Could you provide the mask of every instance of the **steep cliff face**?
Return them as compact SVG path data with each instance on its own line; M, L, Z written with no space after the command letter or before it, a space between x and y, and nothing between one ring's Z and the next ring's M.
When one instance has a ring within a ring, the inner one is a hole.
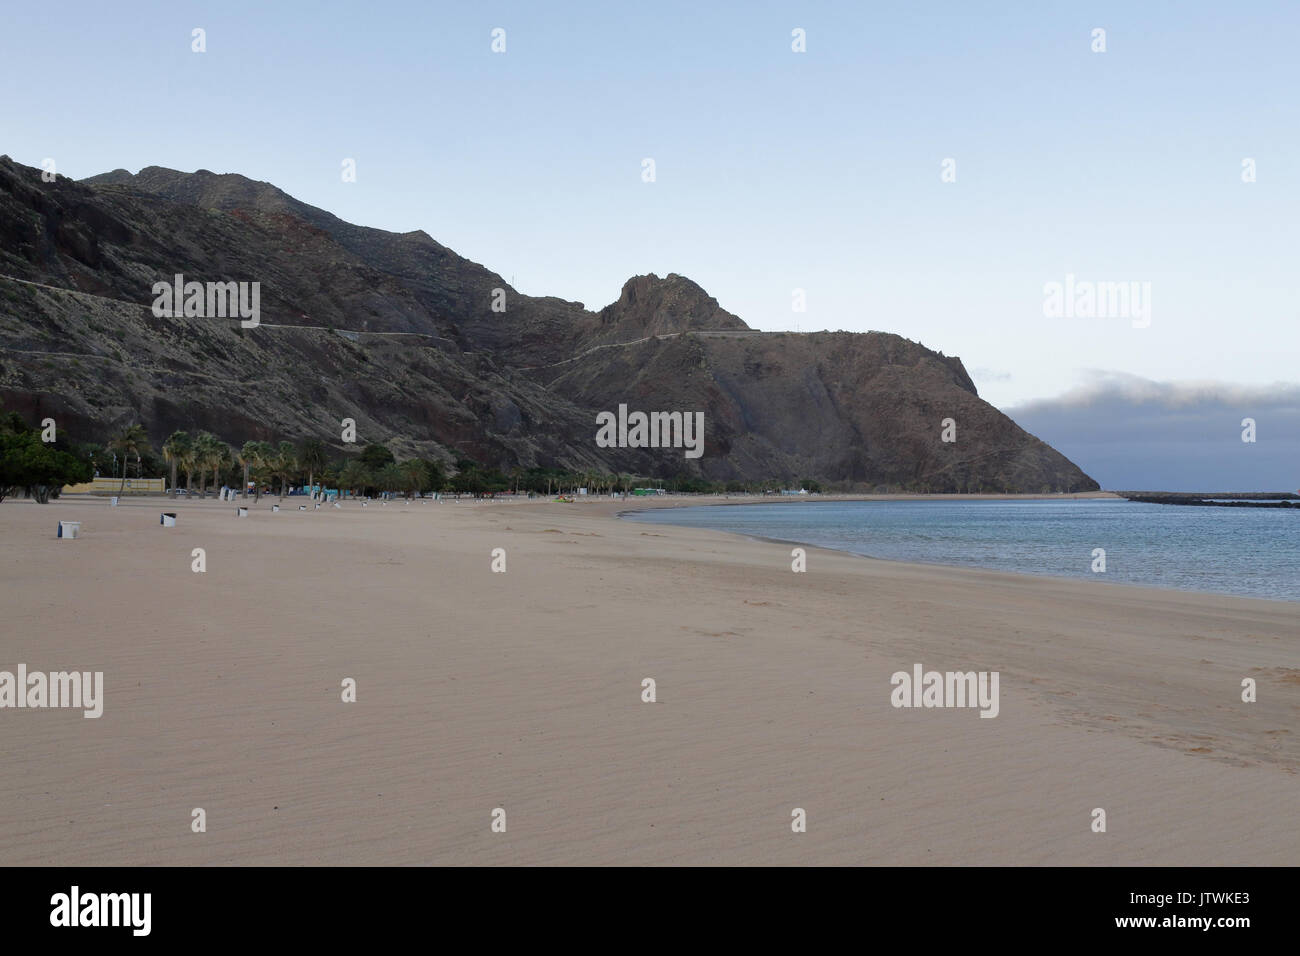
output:
M0 347L0 401L26 414L52 414L88 438L139 419L158 440L175 428L206 429L231 442L315 435L338 446L340 418L356 418L362 441L386 441L401 453L473 457L498 467L543 465L667 476L687 472L714 479L810 477L862 487L913 487L931 490L1091 490L1097 485L1074 465L981 400L960 362L893 334L755 333L687 277L644 275L628 279L617 301L596 312L558 298L521 296L492 271L459 256L422 232L396 234L355 226L242 176L148 168L135 175L120 170L84 181L41 182L40 171L0 158L0 276ZM596 414L623 405L632 410L704 412L705 454L692 460L679 449L603 448L596 444ZM191 280L260 282L261 325L241 330L236 319L154 317L152 286L178 273ZM956 442L940 441L945 418L956 421Z
M639 409L698 408L707 410L707 452L700 462L703 473L714 480L760 474L826 475L864 486L882 485L960 491L987 489L1080 490L1096 487L1073 464L980 399L958 359L943 357L901 337L884 333L716 334L701 333L648 341L622 350L617 356L604 349L548 371L550 386L582 406L613 409L620 401ZM952 418L956 441L943 442L943 421Z

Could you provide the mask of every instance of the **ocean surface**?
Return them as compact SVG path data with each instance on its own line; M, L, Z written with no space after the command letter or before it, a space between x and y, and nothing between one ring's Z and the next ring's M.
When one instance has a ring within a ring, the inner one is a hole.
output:
M813 545L883 559L977 567L1010 572L1096 579L1140 585L1300 601L1300 509L1266 509L1160 505L1109 499L889 501L766 503L664 509L627 515L628 520L714 529ZM1094 548L1105 549L1106 572L1102 575L1091 570Z

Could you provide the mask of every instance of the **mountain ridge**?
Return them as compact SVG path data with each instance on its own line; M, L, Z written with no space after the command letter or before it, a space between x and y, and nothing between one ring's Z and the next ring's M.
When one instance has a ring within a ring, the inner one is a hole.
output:
M1075 465L983 401L961 362L891 333L766 333L753 330L692 280L679 274L630 276L616 300L596 312L560 298L522 295L484 265L468 261L420 230L401 234L357 226L240 174L186 173L155 166L45 184L40 170L0 157L0 274L64 289L65 293L0 281L0 397L18 410L54 409L79 428L105 430L138 416L157 440L174 428L206 428L231 441L316 434L342 450L333 422L353 416L363 437L451 461L464 454L495 466L595 467L657 477L688 473L714 480L808 477L847 487L964 490L1087 491L1098 486ZM644 410L702 410L707 414L705 456L694 463L662 449L596 448L594 414L623 405ZM261 282L263 330L214 319L156 319L148 311L153 283L180 273L191 279ZM945 417L957 420L957 442L939 439ZM104 297L90 306L75 293Z

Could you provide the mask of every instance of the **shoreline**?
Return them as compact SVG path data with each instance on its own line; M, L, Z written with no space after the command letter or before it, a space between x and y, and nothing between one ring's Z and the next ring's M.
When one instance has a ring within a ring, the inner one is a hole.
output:
M861 501L1003 501L1028 500L1125 500L1120 494L1106 491L1075 493L1023 494L831 494L821 493L804 495L743 495L739 494L686 496L647 496L641 500L647 503L644 507L627 510L628 514L663 507L676 507L786 503L810 504L815 503ZM607 501L604 497L593 500Z
M655 526L688 527L766 543L790 545L842 554L864 560L914 566L970 570L1017 577L1042 578L1065 582L1074 582L1086 587L1097 586L1119 586L1151 591L1229 597L1263 601L1285 605L1300 605L1300 600L1190 588L1169 587L1126 581L1112 581L1034 572L1008 571L979 565L886 558L796 539L780 538L726 529L664 523ZM745 505L775 503L761 499L752 501L712 502L685 502L680 504L624 510L616 513L615 517L621 520L628 516L645 514L674 507L705 507L727 505ZM1126 500L1119 496L1106 493L1087 493L1070 497L1103 500ZM1051 500L1061 496L1044 495L1040 496L1005 496L1001 498L980 500L1002 500L1007 497L1013 500ZM923 500L929 496L909 496L905 498L866 499L858 498L843 498L838 500ZM949 496L958 501L972 496ZM805 504L814 503L807 499L798 499Z

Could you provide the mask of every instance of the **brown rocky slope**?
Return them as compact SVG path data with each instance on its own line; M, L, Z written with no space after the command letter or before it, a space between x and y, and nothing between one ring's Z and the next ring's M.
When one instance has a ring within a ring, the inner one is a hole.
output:
M960 361L887 333L757 333L684 276L638 276L627 281L617 301L597 312L559 298L521 296L496 273L460 257L422 232L398 234L356 226L243 176L147 168L134 175L121 170L82 181L42 182L41 171L2 157L0 178L0 402L29 416L52 415L81 439L101 439L113 428L141 420L156 441L177 428L210 430L229 442L315 435L341 451L339 420L356 418L359 440L387 442L397 453L472 458L503 469L538 465L666 477L687 472L715 480L808 477L846 488L931 490L1084 491L1098 488L1078 467L980 399ZM595 414L623 403L635 410L703 411L707 427L703 457L687 460L680 449L597 448ZM202 281L259 281L262 325L242 330L236 320L153 317L151 285L177 273ZM944 418L957 422L957 442L939 441ZM506 311L493 311L494 290L504 290Z

